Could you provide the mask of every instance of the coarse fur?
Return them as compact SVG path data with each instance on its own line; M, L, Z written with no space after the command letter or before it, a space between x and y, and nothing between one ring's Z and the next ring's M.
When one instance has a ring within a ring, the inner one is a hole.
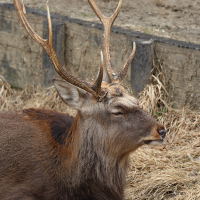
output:
M78 109L78 113L74 119L67 115L54 111L38 109L31 109L15 112L2 112L0 115L0 146L1 150L0 161L0 195L2 200L21 199L31 199L54 200L58 199L81 200L120 200L124 199L124 195L125 177L128 166L129 158L129 154L147 141L160 141L161 137L157 131L165 128L150 117L139 107L137 99L129 95L120 84L102 84L108 93L103 102L97 102L92 95L63 81L55 80L54 83L61 97L69 105L74 105ZM68 100L72 97L73 101Z
M114 14L109 18L104 17L93 0L88 0L92 8L104 24L104 51L101 55L101 61L99 73L97 79L91 84L76 78L65 71L59 63L52 47L52 31L49 8L47 2L48 35L48 39L45 40L38 36L31 27L26 18L25 6L17 0L14 0L15 7L18 15L24 27L33 39L44 48L52 63L56 71L65 81L56 79L53 80L55 88L64 102L77 110L77 115L73 118L65 114L54 111L39 109L28 109L16 112L4 112L0 113L0 198L3 200L57 200L124 200L125 177L129 162L129 154L144 144L162 144L164 138L166 133L163 126L145 113L139 106L137 99L128 94L121 84L122 80L135 53L136 46L133 43L133 50L128 60L117 75L112 69L109 52L109 42L112 25L118 14L123 0L121 0Z

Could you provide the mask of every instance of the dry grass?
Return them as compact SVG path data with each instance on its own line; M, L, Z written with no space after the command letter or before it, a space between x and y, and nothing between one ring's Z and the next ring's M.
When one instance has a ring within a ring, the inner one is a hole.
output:
M162 83L155 77L153 77L156 84L147 86L145 90L141 93L139 101L141 106L164 125L168 131L168 134L166 138L166 148L162 150L156 150L145 146L133 153L131 167L127 179L126 199L150 199L154 200L169 199L200 199L200 118L200 114L196 111L192 111L187 108L180 110L172 109L167 103L167 99L168 95ZM13 90L7 82L1 77L0 82L0 110L18 110L31 107L40 108L53 109L75 115L76 111L66 106L61 100L53 87L44 90L38 87L28 87L22 91Z
M141 93L139 101L144 110L145 110L160 121L166 128L169 131L165 140L166 148L162 150L158 150L152 149L147 146L141 148L134 152L131 158L131 167L127 179L128 185L126 191L126 195L127 199L143 199L160 200L164 199L195 200L200 199L200 112L191 110L187 108L182 108L181 110L173 109L167 104L167 100L168 94L163 85L154 75L153 77L157 84L147 86L145 90Z
M53 86L48 88L44 89L38 86L29 86L22 91L17 91L11 88L11 87L6 81L3 77L0 76L0 111L18 110L22 109L31 108L36 108L53 109L58 111L67 113L73 116L76 114L76 111L65 104L63 102L57 93L54 87Z

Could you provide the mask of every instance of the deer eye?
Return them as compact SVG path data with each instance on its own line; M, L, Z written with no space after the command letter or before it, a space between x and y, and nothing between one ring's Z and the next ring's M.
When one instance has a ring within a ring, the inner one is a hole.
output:
M118 116L123 116L125 115L121 112L112 112L113 115Z

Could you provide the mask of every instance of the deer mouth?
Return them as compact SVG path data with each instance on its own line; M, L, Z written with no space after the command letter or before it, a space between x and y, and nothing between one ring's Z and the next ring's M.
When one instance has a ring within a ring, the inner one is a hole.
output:
M144 140L144 144L147 144L148 145L153 149L161 150L165 148L166 146L163 142L165 141L162 139L158 139L156 140Z
M156 140L144 140L144 143L151 146L152 147L162 147L166 145L163 143L165 141L162 139L158 139Z

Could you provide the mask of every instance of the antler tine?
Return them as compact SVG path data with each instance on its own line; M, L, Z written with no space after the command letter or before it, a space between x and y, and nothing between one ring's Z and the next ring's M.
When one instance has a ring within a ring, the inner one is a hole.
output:
M113 15L110 17L105 17L100 10L94 1L95 0L88 0L89 3L92 8L102 23L104 27L103 50L104 60L106 68L108 75L111 82L116 75L113 70L112 67L110 56L109 46L110 44L110 39L111 29L113 24L115 20L118 15L121 8L122 2L122 0L120 0L118 6L115 11Z
M48 30L48 39L46 40L42 38L38 35L36 33L32 28L28 22L25 15L25 8L22 2L23 10L20 4L19 0L13 0L14 2L15 8L17 12L19 18L22 23L22 24L31 37L41 46L43 47L47 54L54 68L59 75L65 80L73 85L74 85L90 93L95 96L98 100L102 98L100 95L99 89L97 89L98 93L92 88L96 88L95 89L99 87L100 83L98 81L98 87L93 86L88 83L77 78L76 78L64 70L62 66L59 63L53 48L52 45L52 27L51 23L49 7L48 6L48 1L47 4L47 10ZM99 77L99 80L102 80L102 78L100 79Z
M101 59L99 73L97 78L95 82L94 83L93 89L95 90L97 94L101 95L101 91L102 93L101 89L101 85L103 77L103 54L101 50L100 55L101 53Z
M128 68L135 54L136 50L136 45L134 41L133 45L133 49L131 54L127 61L124 65L124 66L119 72L117 76L117 79L120 83L122 80L125 76L128 70Z

